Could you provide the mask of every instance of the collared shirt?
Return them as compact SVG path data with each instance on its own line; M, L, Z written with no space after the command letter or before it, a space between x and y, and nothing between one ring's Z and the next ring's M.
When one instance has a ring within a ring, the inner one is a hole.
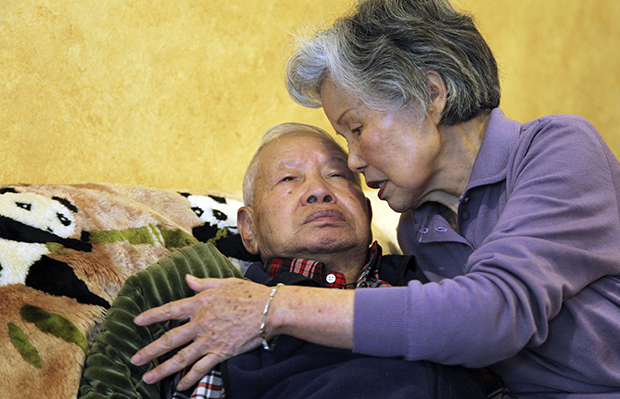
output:
M347 285L346 279L344 274L337 272L328 270L323 263L310 260L295 258L275 258L266 262L263 267L270 277L275 277L280 274L290 272L300 274L315 281L323 287L345 289ZM390 286L386 281L382 281L379 277L379 267L382 255L382 250L376 240L369 249L366 263L359 273L355 286L356 288Z

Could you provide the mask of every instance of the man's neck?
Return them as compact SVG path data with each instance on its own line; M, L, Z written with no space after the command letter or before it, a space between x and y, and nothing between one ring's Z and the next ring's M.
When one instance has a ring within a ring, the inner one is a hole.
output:
M323 263L326 269L335 272L342 273L345 277L348 285L355 283L360 272L366 263L368 254L368 249L366 248L362 251L358 248L350 251L340 251L336 253L326 253L310 255L304 258Z

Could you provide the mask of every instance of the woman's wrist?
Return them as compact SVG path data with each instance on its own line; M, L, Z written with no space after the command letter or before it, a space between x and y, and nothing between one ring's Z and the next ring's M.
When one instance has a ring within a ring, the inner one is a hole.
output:
M261 339L261 343L264 349L268 351L272 351L275 347L275 343L269 344L269 340L266 329L266 322L270 307L273 300L279 288L283 286L283 283L278 283L272 290L267 300L263 309L260 326L259 327L259 334Z
M266 320L265 327L268 339L284 334L314 343L332 347L351 349L353 344L353 316L354 290L344 290L289 286L283 286L278 289L271 302Z

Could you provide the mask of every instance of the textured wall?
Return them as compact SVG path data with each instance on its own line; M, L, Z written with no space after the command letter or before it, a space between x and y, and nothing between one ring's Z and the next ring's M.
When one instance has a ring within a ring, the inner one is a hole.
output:
M38 0L22 1L0 0L0 183L68 183L88 181L147 185L166 188L240 190L242 173L262 133L272 125L290 120L329 126L321 111L302 108L289 99L283 84L283 57L290 35L300 26L328 19L346 9L352 0ZM520 0L461 0L457 3L477 15L483 33L495 51L502 69L503 107L508 115L520 121L550 113L579 113L592 121L619 155L620 95L620 3L616 0Z

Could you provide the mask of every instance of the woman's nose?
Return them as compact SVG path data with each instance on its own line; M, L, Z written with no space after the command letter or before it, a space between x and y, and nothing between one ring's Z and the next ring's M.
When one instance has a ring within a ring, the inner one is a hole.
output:
M348 147L349 150L347 163L350 170L357 173L363 173L365 168L369 165L367 163L360 155L356 144L350 144Z

